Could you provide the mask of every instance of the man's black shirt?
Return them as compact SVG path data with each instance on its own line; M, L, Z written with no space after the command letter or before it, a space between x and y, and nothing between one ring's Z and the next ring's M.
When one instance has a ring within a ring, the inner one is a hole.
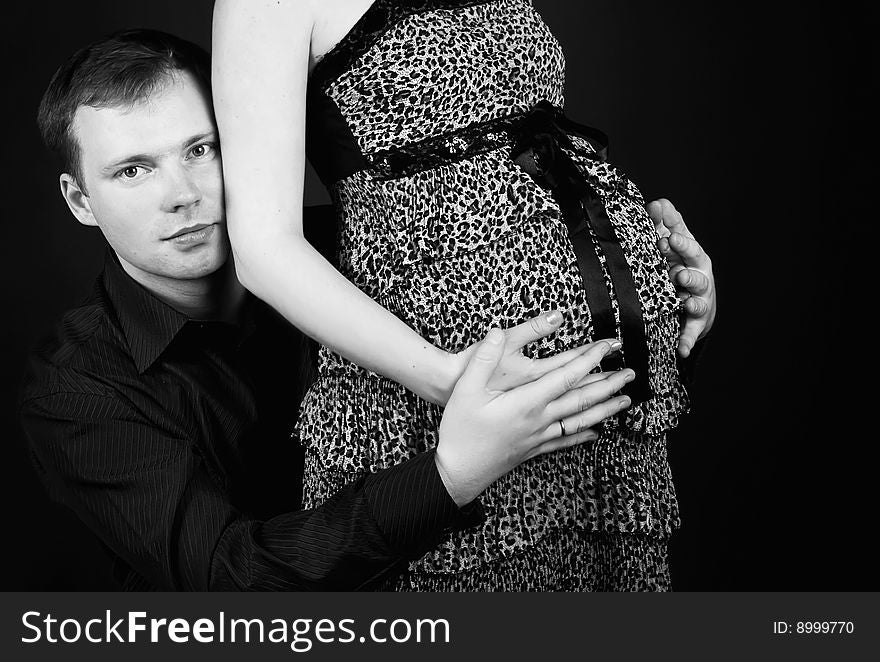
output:
M270 308L250 297L240 325L191 320L155 297L128 276L111 254L89 300L67 313L55 335L32 355L22 392L21 415L37 468L51 495L74 510L119 559L126 588L291 590L364 588L431 548L447 528L470 525L483 517L479 505L459 511L441 483L431 452L358 480L316 509L299 512L301 455L290 435L300 396L299 335Z

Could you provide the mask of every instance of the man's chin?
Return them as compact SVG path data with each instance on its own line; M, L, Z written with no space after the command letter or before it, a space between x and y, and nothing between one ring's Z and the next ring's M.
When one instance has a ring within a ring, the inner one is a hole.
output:
M227 265L231 252L227 244L219 246L203 246L202 250L192 251L176 256L168 265L166 276L172 278L182 280L193 280L207 278L224 269Z
M188 265L180 271L179 279L192 280L211 277L221 271L226 267L228 259L228 253L216 256L212 259L195 265Z

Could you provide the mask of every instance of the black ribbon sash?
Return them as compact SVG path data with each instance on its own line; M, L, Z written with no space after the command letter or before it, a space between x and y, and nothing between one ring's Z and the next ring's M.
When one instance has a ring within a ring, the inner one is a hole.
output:
M625 366L635 370L635 379L623 390L635 404L650 399L652 394L649 382L649 354L641 303L631 270L601 198L588 177L580 170L564 148L575 150L569 135L576 135L586 139L597 149L594 158L603 162L607 157L607 136L601 131L573 122L548 101L541 101L511 128L510 133L515 142L511 157L543 188L550 191L559 206L575 252L592 320L594 339L617 337L617 327L611 300L611 294L606 287L599 251L603 254L620 312L620 338L623 345L622 352L608 358L603 364L604 369L618 369Z
M632 274L602 200L588 175L581 171L565 149L574 150L570 135L579 136L589 141L597 151L589 156L599 161L606 161L608 139L603 132L574 122L548 101L540 101L528 112L472 125L454 133L431 137L419 142L364 155L335 103L322 91L310 85L308 98L310 107L307 142L310 161L327 187L366 168L377 178L398 178L463 159L513 143L511 157L543 188L550 191L560 207L576 256L593 325L593 339L618 337L618 333L611 296L606 284L600 255L604 256L605 263L619 307L622 352L609 357L602 363L605 369L633 368L637 376L623 391L636 403L652 398L649 382L649 356L641 303Z

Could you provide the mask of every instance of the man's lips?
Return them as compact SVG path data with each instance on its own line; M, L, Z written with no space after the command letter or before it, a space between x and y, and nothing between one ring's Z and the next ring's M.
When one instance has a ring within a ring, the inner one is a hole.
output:
M214 223L201 223L190 226L185 227L179 230L173 234L164 239L169 240L188 234L202 230L211 226Z

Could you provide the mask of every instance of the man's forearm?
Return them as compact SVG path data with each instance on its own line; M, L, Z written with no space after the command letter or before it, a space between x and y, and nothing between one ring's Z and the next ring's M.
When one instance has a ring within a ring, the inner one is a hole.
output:
M231 524L220 539L213 558L209 588L213 590L354 590L368 587L400 570L406 561L417 558L436 544L446 530L471 525L483 520L483 511L477 502L460 511L448 494L437 471L432 452L426 452L407 462L361 478L343 488L318 508L282 515L264 522L239 519Z

